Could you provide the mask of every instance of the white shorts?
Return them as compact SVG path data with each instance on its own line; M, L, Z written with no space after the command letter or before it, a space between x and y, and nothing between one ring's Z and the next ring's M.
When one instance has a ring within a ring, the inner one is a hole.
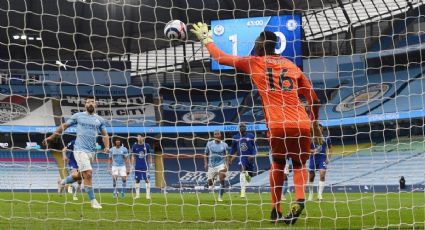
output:
M208 167L208 173L207 171L208 180L211 180L215 178L219 173L219 171L221 171L225 169L226 168L224 164L221 164L221 165L214 167Z
M81 172L92 170L92 168L91 163L94 155L95 154L91 153L80 151L76 150L78 151L74 151L74 156L76 161L78 165L78 170Z
M126 166L112 166L112 175L115 176L119 176L123 177L128 175L127 174Z

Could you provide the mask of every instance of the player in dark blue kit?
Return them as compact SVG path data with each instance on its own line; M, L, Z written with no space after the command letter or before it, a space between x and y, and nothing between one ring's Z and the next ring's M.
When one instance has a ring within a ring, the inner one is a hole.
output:
M140 198L140 181L143 180L145 181L146 189L146 199L151 200L150 189L150 182L148 173L149 169L149 165L152 165L152 156L150 153L150 146L145 140L144 136L138 134L137 138L137 142L132 147L132 154L133 154L132 158L133 166L135 163L135 175L136 185L135 183L136 196L133 198L137 199Z
M246 186L250 181L252 176L254 176L255 168L255 158L257 151L255 143L255 135L246 131L246 126L244 123L240 123L239 128L239 133L233 136L233 139L230 152L230 155L232 155L236 152L239 157L240 172L241 198L246 198ZM236 157L232 156L231 163Z
M76 161L73 153L74 149L75 139L66 144L68 145L62 149L63 158L66 163L67 163L67 167L70 173L68 177L64 179L59 181L59 191L58 189L59 194L61 194L65 184L70 184L72 185L76 180L78 185L74 188L73 196L73 200L78 200L77 193L77 192L80 188L82 181L81 175L78 170L78 165Z
M327 169L327 165L329 164L332 153L331 148L332 150L332 144L330 139L328 135L326 135L325 142L321 145L314 143L311 144L311 153L309 163L309 181L308 185L309 191L309 195L308 200L311 201L313 200L313 186L315 175L315 171L319 171L320 175L318 190L318 199L320 202L323 198L322 196L325 185L325 178ZM320 128L323 134L323 126L320 124Z

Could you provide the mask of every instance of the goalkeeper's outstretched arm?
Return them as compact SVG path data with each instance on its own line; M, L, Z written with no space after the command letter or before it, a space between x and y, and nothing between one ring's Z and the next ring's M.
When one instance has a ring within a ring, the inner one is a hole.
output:
M232 66L236 68L246 72L246 68L251 67L245 62L249 61L249 57L242 57L231 55L225 53L221 50L213 43L211 31L208 29L208 25L205 23L199 22L193 25L193 29L191 29L191 32L194 33L198 40L202 42L208 50L213 59L214 59L219 63L225 65Z

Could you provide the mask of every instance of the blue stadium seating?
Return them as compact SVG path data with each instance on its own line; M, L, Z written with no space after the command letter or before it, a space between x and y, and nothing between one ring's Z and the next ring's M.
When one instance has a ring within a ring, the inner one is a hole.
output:
M414 34L409 34L398 42L398 43L395 44L395 48L399 48L407 46L417 45L418 44L425 43L425 35L424 33L420 34L416 34L416 33Z
M327 186L393 186L397 185L400 176L405 176L409 185L419 185L424 184L423 170L419 166L425 164L425 154L422 150L421 143L401 142L395 145L390 143L344 156L335 156L330 164L326 182ZM56 189L59 172L55 161L48 158L44 161L39 160L42 155L38 152L26 161L13 161L20 158L8 158L1 157L0 166L0 183L2 186L1 190L26 190L30 189L39 190ZM164 159L166 173L165 176L170 176L170 181L169 185L179 183L178 178L188 172L203 172L203 159L199 158ZM101 160L93 164L94 174L93 180L95 189L105 189L110 190L112 187L112 180L107 171L107 161ZM266 166L268 161L267 157L259 159L260 174L254 177L250 186L261 187L268 187L268 172ZM132 175L128 179L127 187L132 188L134 183L134 179ZM14 151L12 155L21 156L29 153L26 151ZM231 181L233 187L238 187L238 177ZM237 164L232 164L231 172L238 172ZM155 176L152 170L151 175L152 183L155 184ZM1 156L4 156L5 152L1 151ZM122 184L119 180L118 187Z
M12 151L0 151L0 182L1 186L0 190L25 190L32 189L39 190L56 189L59 176L59 169L55 159L49 151L25 151L16 150ZM100 162L93 163L93 184L95 188L102 189L112 189L112 180L110 175L107 170L108 166L106 161L104 160L105 156L99 155ZM132 188L134 183L134 177L131 173L127 181L127 188ZM150 174L152 184L155 184L155 174L153 170ZM120 179L118 185L121 186Z
M370 150L365 150L346 156L339 156L334 158L329 166L326 181L326 186L367 186L371 187L376 186L397 186L401 175L405 177L409 185L419 185L424 184L424 177L423 172L419 166L425 164L425 153L420 151L403 151L403 147L398 151L383 152ZM264 186L268 186L268 178L269 172L267 171L252 179L251 185L260 187ZM289 180L289 184L293 185L292 180Z
M371 114L379 114L393 112L415 110L423 107L423 95L424 89L420 81L414 79L421 76L423 69L420 67L412 67L404 70L392 71L388 71L381 74L370 74L366 76L356 76L351 79L348 84L342 86L334 93L334 97L326 104L321 107L320 114L320 119L337 119L354 117ZM385 87L389 89L384 93L382 97L371 98L366 97L367 93L371 94L376 93L381 87ZM361 104L357 107L350 107L344 110L338 110L337 107L341 102L345 103L349 106L353 106L353 103ZM410 103L414 101L416 103Z

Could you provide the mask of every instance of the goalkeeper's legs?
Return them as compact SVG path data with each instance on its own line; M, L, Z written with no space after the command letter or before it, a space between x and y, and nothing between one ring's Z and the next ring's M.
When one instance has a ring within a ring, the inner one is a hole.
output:
M294 179L293 177L294 182L296 199L299 200L304 200L305 185L307 181L308 175L307 170L305 166L306 165L301 162L293 161L294 171Z
M284 180L284 175L285 161L284 159L276 158L274 156L273 161L271 167L269 176L272 201L272 206L271 221L276 221L282 217L281 202L282 191L282 187Z
M296 201L291 205L291 209L288 215L284 217L284 222L287 224L295 224L298 219L299 216L301 215L304 208L305 198L304 200L305 185L307 181L307 170L304 163L295 161L293 157L294 177L294 182Z

